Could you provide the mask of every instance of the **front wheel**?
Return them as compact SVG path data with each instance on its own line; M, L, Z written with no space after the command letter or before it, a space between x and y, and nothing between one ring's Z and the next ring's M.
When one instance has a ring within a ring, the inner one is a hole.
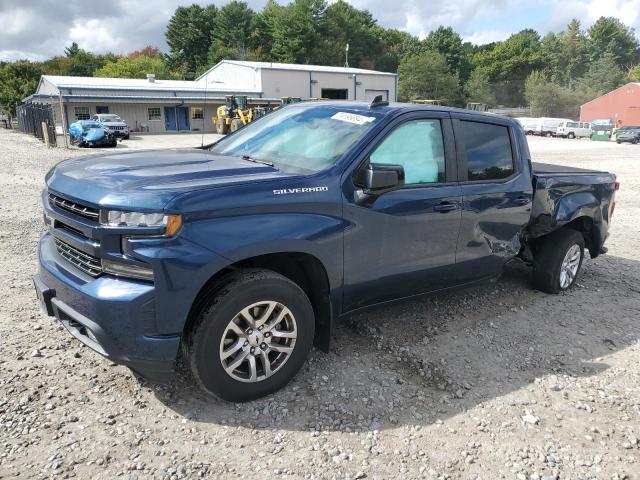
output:
M296 284L280 274L267 270L249 269L230 274L216 284L200 304L200 310L191 329L186 334L183 348L193 376L204 390L228 401L249 401L272 393L285 386L301 368L313 344L315 322L313 309L304 291Z
M548 293L558 293L572 287L575 283L583 262L585 245L583 235L575 230L564 228L543 239L536 251L533 276L535 288Z
M570 132L567 136L567 138L571 139L575 139L575 134L571 132L571 134Z
M218 118L216 121L216 133L223 135L227 133L227 127L226 120L223 118Z

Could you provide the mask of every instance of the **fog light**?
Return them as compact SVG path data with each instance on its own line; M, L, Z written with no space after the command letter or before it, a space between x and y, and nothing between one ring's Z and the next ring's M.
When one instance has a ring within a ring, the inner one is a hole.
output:
M103 272L117 276L153 281L154 278L152 269L147 267L103 259L102 262L102 266Z

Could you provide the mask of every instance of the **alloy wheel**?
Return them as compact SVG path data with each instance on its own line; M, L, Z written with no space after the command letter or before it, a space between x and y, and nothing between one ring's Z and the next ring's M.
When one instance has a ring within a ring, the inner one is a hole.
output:
M295 318L291 311L284 305L276 301L266 300L248 306L241 310L227 325L221 339L219 353L219 359L226 373L235 380L250 383L262 381L274 375L289 359L294 349L297 337L297 326Z
M568 250L562 262L559 280L561 289L567 289L573 282L577 274L578 269L580 265L581 255L581 247L577 244L573 244Z

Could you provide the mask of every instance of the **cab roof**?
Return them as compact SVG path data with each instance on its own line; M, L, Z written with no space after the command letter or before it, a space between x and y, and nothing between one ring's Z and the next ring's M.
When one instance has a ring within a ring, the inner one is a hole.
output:
M424 111L441 112L445 112L469 115L494 121L498 118L502 120L508 120L515 124L520 125L514 118L487 112L481 112L453 107L434 105L427 105L410 103L390 102L388 104L378 105L371 107L369 103L360 101L330 100L321 100L319 101L306 101L290 104L292 106L308 106L318 105L335 107L362 112L367 111L380 113L386 116L407 112Z

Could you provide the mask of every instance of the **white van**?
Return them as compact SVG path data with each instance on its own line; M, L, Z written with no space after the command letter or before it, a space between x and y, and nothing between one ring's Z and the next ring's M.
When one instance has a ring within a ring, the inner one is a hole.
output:
M538 119L538 120L534 134L544 136L555 136L558 128L562 123L567 122L573 121L569 119L557 118L546 117L542 117Z
M538 122L538 118L528 117L519 117L515 119L521 124L521 125L526 135L533 135L535 131Z
M567 138L571 139L576 138L587 138L591 137L592 130L591 129L591 124L588 122L582 122L568 121L563 123L557 127L556 135L563 138Z

